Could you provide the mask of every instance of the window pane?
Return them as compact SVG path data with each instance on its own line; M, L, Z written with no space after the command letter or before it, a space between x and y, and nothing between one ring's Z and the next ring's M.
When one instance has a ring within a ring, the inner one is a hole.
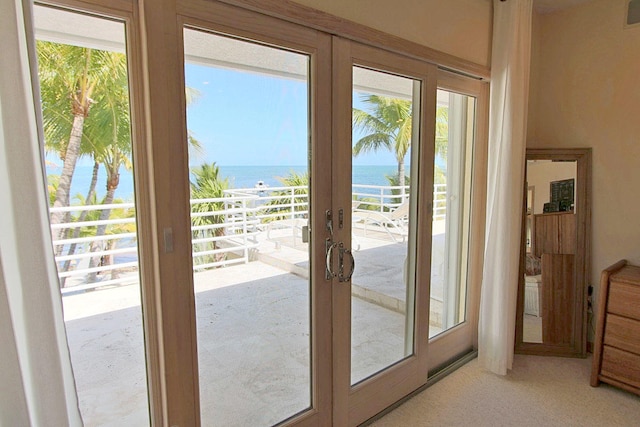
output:
M203 425L273 425L311 407L311 388L309 248L306 237L309 214L309 87L308 76L309 60L307 56L232 38L185 29L185 64L191 193L193 263L196 304L201 417Z
M45 140L46 164L51 210L51 228L63 302L65 324L82 417L85 425L149 425L149 415L138 263L135 197L132 170L133 165L125 32L124 23L34 5L35 25Z
M466 313L468 242L470 219L471 179L475 113L475 98L439 89L437 93L436 126L436 154L435 161L431 291L430 314L430 338L465 321Z
M419 122L411 119L420 116L417 110L420 104L420 81L357 67L353 67L353 102L352 233L352 247L356 268L351 283L352 296L351 345L351 383L355 384L413 354L413 347L415 278L411 273L410 250L410 204L416 187L410 177L409 162L412 144L418 141Z

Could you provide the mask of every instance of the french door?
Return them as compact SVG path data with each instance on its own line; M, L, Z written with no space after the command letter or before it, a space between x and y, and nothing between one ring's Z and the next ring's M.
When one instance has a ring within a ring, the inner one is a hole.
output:
M438 70L437 66L223 3L200 0L163 0L161 4L141 2L138 10L125 8L131 36L126 47L132 63L135 178L141 192L137 213L146 358L152 425L359 425L426 383L431 374L473 347L476 288L468 286L471 266L470 240L483 237L472 234L472 191L478 88L466 80Z
M349 251L353 274L348 281L339 277L333 279L333 367L334 425L358 425L425 383L428 372L427 360L429 265L431 191L422 190L433 188L433 146L434 124L436 68L431 65L334 37L333 173L336 182L345 184L333 186L332 209L341 219L335 233L340 253ZM376 197L371 187L363 186L356 173L358 154L373 144L387 146L394 152L398 166L389 177L391 191Z
M331 167L330 88L331 38L326 34L219 4L193 15L186 10L180 23L186 99L186 127L191 138L199 139L203 150L188 149L188 169L181 172L189 177L193 281L201 425L272 425L280 423L328 423L331 411L331 287L325 278L325 240L329 237L324 214L331 204ZM229 22L247 22L251 25L229 27Z
M188 152L193 280L201 425L228 424L327 423L356 426L425 383L429 372L430 264L434 169L434 148L437 70L434 66L270 18L217 5L193 16L186 10L181 21L188 135L213 140L211 155ZM383 147L391 151L396 164L388 184L375 186L363 181L357 155L358 144L375 144L380 132L385 132ZM251 185L249 171L286 163L290 161L290 171L273 182L268 175ZM210 177L222 182L214 194L206 185ZM373 120L384 122L385 130L365 125ZM202 99L189 100L189 91L201 92ZM230 252L228 246L241 242L245 247ZM224 168L253 162L253 168ZM251 26L228 25L251 20ZM237 406L239 395L246 404ZM207 125L199 130L203 116Z

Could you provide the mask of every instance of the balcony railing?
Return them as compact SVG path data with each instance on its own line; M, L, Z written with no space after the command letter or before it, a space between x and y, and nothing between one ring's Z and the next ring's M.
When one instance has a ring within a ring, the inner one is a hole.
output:
M250 188L226 190L221 198L191 200L193 270L197 271L248 262L260 244L258 235L276 221L293 226L294 222L285 220L302 220L308 217L308 196L305 186L291 187ZM86 210L87 218L99 217L103 210L117 211L118 215L113 215L107 220L97 220L69 221L51 226L52 230L62 230L60 239L53 242L56 255L55 259L63 293L109 286L138 283L138 259L133 202L120 204L79 206L51 208L51 212L65 212L69 218ZM353 200L358 202L358 209L385 212L391 211L401 204L404 196L409 194L408 187L375 186L355 184L353 188ZM434 221L444 219L446 212L446 185L436 185L434 189ZM101 225L106 227L104 235L96 236L96 231Z

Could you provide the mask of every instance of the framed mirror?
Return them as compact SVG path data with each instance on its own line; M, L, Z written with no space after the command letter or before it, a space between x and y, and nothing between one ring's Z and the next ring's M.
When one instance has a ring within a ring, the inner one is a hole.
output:
M518 290L515 349L516 353L579 357L586 357L587 315L587 289L589 284L590 244L591 148L585 149L527 149L524 187L521 256Z

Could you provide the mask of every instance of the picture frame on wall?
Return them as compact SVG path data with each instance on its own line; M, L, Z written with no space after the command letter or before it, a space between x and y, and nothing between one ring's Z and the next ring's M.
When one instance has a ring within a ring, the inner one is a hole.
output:
M631 28L640 26L640 0L628 0L625 16L624 28Z

